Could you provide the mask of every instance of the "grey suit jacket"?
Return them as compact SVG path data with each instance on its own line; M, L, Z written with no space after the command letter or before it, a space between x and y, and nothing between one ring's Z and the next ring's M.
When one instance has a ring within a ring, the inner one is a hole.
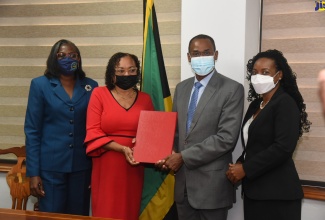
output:
M234 199L234 187L227 178L225 174L228 168L228 164L232 162L232 152L237 142L243 113L244 95L244 90L242 85L214 71L214 72L198 103L189 132L186 136L186 123L188 106L194 81L194 77L183 81L176 86L173 104L173 111L178 112L178 121L176 133L174 150L181 153L184 161L184 163L176 174L175 191L175 202L182 202L184 198L185 186L189 202L193 208L200 209L214 209L232 206Z

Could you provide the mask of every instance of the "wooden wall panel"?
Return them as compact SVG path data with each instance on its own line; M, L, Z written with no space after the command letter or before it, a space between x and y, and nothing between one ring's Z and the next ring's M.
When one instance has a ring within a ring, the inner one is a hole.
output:
M114 53L120 51L134 53L141 59L142 53L143 11L143 0L103 0L99 1L93 0L64 0L11 0L9 1L0 1L0 148L4 148L23 145L25 137L23 129L29 86L31 79L44 74L46 60L52 46L55 42L63 38L70 40L78 46L81 52L84 70L88 76L98 81L100 85L104 85L104 76L108 60ZM181 22L181 1L167 0L156 0L155 3L163 53L170 87L173 93L175 85L180 81L180 44Z
M307 106L307 112L312 123L309 133L305 133L300 139L295 153L294 158L300 178L303 180L325 182L325 134L324 119L322 113L318 93L317 75L320 70L325 67L325 47L322 46L325 39L325 12L315 11L315 1L299 0L264 0L262 27L262 50L273 49L277 49L283 52L293 70L297 75L298 86Z

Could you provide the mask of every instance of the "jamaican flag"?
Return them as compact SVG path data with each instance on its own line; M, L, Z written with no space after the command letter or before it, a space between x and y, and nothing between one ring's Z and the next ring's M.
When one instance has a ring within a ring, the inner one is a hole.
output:
M172 103L162 52L156 15L154 5L154 0L144 0L144 37L142 61L142 76L141 91L148 93L151 97L156 111L171 111L172 107ZM161 172L153 167L147 167L145 170L145 176L140 214L139 220L148 220L177 219L174 203L174 176L168 173Z

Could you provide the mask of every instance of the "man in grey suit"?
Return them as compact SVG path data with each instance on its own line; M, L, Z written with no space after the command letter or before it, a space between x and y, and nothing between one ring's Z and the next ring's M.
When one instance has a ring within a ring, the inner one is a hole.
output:
M162 160L157 162L157 166L163 169L169 169L175 171L175 200L178 212L179 220L227 220L228 209L231 208L234 201L234 188L232 184L227 178L225 174L228 168L228 164L232 162L232 152L237 142L243 113L244 94L244 90L242 85L224 76L217 72L214 65L218 57L218 51L216 51L214 40L209 36L201 34L193 37L189 43L188 59L195 74L195 77L190 78L179 83L176 87L173 103L173 111L178 112L178 121L175 138L174 153Z

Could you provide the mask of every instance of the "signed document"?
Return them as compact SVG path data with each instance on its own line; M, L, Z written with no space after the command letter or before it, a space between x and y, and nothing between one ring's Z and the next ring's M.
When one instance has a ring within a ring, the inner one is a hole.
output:
M134 158L137 162L150 163L155 163L159 160L163 159L167 156L171 154L173 148L174 138L176 126L177 112L148 111L144 111L144 110L140 112L139 122L136 137L136 141L133 154Z

